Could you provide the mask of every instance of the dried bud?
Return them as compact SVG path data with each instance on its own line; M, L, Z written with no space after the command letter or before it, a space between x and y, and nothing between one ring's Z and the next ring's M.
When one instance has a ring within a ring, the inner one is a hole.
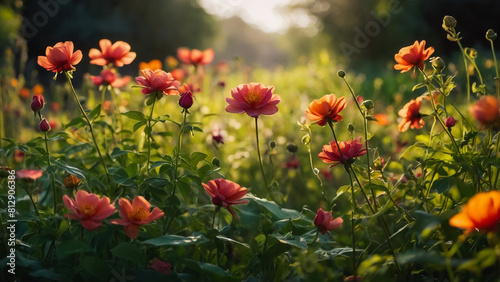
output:
M38 112L44 108L44 99L42 95L40 94L38 94L33 96L33 99L31 103L31 108L34 112Z
M74 175L67 176L69 177L64 178L63 182L63 186L68 189L77 189L81 182L81 179L80 179Z
M179 101L179 105L183 108L187 110L188 109L193 105L193 95L191 91L187 91L183 93L182 93L180 98Z
M292 154L297 152L298 150L298 146L296 144L292 143L288 143L286 147L286 149L289 153L293 153Z
M369 110L374 108L374 102L371 100L365 100L364 102L363 100L362 106Z
M50 130L51 128L49 122L44 118L43 118L39 125L39 127L40 131L45 132L51 131Z
M351 123L349 123L348 126L348 131L352 134L354 132L355 128L353 124Z
M455 18L451 16L448 15L443 18L443 22L442 27L447 31L451 31L455 28L457 23Z
M344 78L345 76L345 72L343 70L339 70L337 73L337 74L340 78Z
M458 121L451 116L449 116L449 117L445 119L445 126L450 130L456 123Z
M491 41L496 39L497 37L497 33L492 29L488 29L488 31L486 33L486 39L491 40Z
M444 61L439 57L433 57L435 58L431 58L432 67L437 71L439 72L443 70L445 66L445 65Z

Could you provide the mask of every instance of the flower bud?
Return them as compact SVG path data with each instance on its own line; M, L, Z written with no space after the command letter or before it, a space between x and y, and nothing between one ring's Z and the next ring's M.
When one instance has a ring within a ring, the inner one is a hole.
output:
M276 141L272 140L271 142L270 140L269 146L272 150L273 149L275 148L277 144Z
M193 105L193 95L191 91L187 91L183 93L182 94L179 100L179 105L183 108L187 110L188 109Z
M456 26L457 23L455 18L451 16L448 15L443 18L443 22L442 26L445 30L449 31L453 30Z
M292 153L292 154L297 152L298 150L298 146L296 144L292 143L288 143L286 147L287 152Z
M212 161L212 165L218 167L220 167L221 164L220 159L219 159L216 157L214 157Z
M378 158L374 160L373 165L374 163L374 168L378 170L384 169L383 168L385 165L385 161L382 157L378 157Z
M432 66L435 70L439 72L444 69L445 65L444 61L439 57L435 57L430 60L432 64Z
M224 144L224 138L221 133L220 130L216 129L212 130L212 137L213 141L217 144Z
M339 70L337 73L337 74L340 78L344 78L345 76L345 72L343 70Z
M449 117L445 119L445 126L450 130L456 123L458 121L451 116L449 116Z
M348 131L352 134L354 132L355 128L353 124L351 123L349 123L348 126Z
M497 37L497 33L492 29L488 29L488 31L486 33L486 39L491 40L495 40Z
M472 59L476 59L478 54L478 52L473 48L469 48L469 55Z
M68 189L75 189L80 185L81 181L81 179L80 179L74 175L67 176L69 177L64 178L63 182L63 186Z
M44 108L44 99L42 95L40 94L38 94L33 96L33 99L31 103L31 108L34 112L38 112Z
M363 100L362 106L369 110L374 108L374 102L371 100L365 100L364 102Z
M39 127L40 131L44 132L48 132L51 128L49 122L44 118L43 118L39 125Z

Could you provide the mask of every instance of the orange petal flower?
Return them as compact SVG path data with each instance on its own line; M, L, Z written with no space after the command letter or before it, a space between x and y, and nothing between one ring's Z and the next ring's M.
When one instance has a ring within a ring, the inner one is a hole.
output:
M321 208L319 208L316 215L314 219L314 224L322 234L326 234L328 231L336 229L343 225L343 220L340 216L334 219L332 216L332 212L326 212Z
M79 190L76 194L74 200L65 195L63 197L63 201L65 205L72 213L64 214L65 217L73 219L79 220L84 228L88 230L94 230L101 226L103 220L113 214L115 210L114 206L110 204L110 199L104 195L101 199L97 194L89 193L83 190Z
M272 115L278 111L277 105L280 101L280 96L273 94L274 90L273 86L267 87L259 83L252 83L248 84L241 84L230 91L233 98L226 98L226 101L230 104L226 107L226 111L230 113L243 113L243 112L252 117L257 117L260 115Z
M141 70L141 76L135 78L136 82L144 87L141 92L146 95L150 94L154 92L162 92L166 95L179 95L177 89L180 85L180 82L174 79L172 75L162 70L157 70L153 71L149 69Z
M330 94L322 97L311 102L305 112L307 117L314 122L323 127L328 121L338 122L342 120L343 116L339 114L345 107L346 105L345 97L337 98L334 94Z
M362 149L362 145L360 142L361 137L355 138L357 139L346 141L342 141L338 143L338 147L334 140L330 141L329 145L324 145L321 153L317 155L326 163L332 163L331 168L339 164L345 164L347 163L356 157L366 154L366 149ZM339 147L342 154L342 157L339 152L338 148Z
M389 123L389 116L385 113L378 113L373 116L377 119L377 123L382 126L388 125Z
M120 67L130 64L134 60L136 56L136 52L130 52L131 46L127 43L122 41L118 41L111 45L111 41L107 39L101 39L99 43L101 50L93 48L89 51L90 63L93 64L103 66L110 64L114 64L115 66Z
M156 59L153 59L155 60L151 60L149 63L143 62L142 61L139 65L139 69L141 70L146 69L150 69L154 71L154 70L161 69L162 67L162 63L160 60Z
M231 207L231 205L241 204L245 204L249 202L248 200L240 200L247 192L247 188L242 187L238 184L234 182L220 178L221 179L213 180L209 181L208 184L202 183L205 190L212 198L212 203L215 205L225 207L234 217L239 218L235 211Z
M29 181L34 181L39 178L43 175L43 170L36 170L22 169L16 172L16 174L17 178L22 179Z
M416 99L409 102L397 113L402 119L398 126L400 132L404 132L408 130L408 128L414 129L414 128L418 129L422 128L425 123L422 118L422 116L419 111L421 106L422 97L417 97Z
M119 201L120 211L120 215L121 219L115 219L111 221L111 223L125 226L125 232L131 239L135 239L138 237L139 227L141 225L149 224L151 222L160 218L165 214L157 206L151 211L151 207L150 203L141 196L136 196L132 203L127 199L121 197Z
M461 212L450 219L449 224L452 226L465 229L466 234L478 229L488 232L496 232L500 221L500 191L492 191L488 192L479 193L473 196L465 206L463 206Z
M211 63L214 57L214 51L211 49L207 49L203 51L198 50L196 49L190 50L186 48L178 48L177 51L177 55L180 61L186 64L190 64L203 65Z
M478 121L483 125L490 124L494 122L498 119L499 115L499 103L498 99L494 96L490 95L487 95L480 98L475 104L471 105L470 110L474 118Z
M79 50L73 53L74 47L73 42L69 41L57 43L54 47L50 47L50 46L46 48L46 56L38 56L37 63L41 66L50 71L57 73L65 71L71 71L75 70L74 66L80 62L82 58L82 52Z
M425 49L426 40L422 40L421 42L415 41L413 45L401 48L398 54L395 55L395 59L397 63L394 67L397 70L401 70L401 73L406 72L410 70L414 67L418 67L419 69L423 69L424 65L424 61L428 59L434 52L434 48L430 47Z

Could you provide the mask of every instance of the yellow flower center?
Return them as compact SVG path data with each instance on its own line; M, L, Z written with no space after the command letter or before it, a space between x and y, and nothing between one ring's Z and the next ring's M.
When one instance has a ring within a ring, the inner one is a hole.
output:
M137 207L139 208L134 209L131 214L130 217L131 220L134 221L142 221L146 219L149 215L149 212L147 211L142 207Z
M87 204L82 204L79 209L82 214L87 218L92 216L96 213L95 208L93 205Z
M254 106L260 103L261 99L261 95L259 93L255 92L252 91L247 94L245 98L246 102L251 106Z

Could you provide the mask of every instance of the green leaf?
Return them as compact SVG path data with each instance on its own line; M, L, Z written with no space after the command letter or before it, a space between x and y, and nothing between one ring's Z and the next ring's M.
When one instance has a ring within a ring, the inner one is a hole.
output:
M67 163L63 160L56 160L51 157L50 159L51 159L52 164L56 165L59 169L63 170L70 174L74 175L83 180L85 180L86 179L84 171L78 168Z
M134 124L133 128L133 132L137 131L139 129L143 126L146 125L147 121L145 120L141 120L143 121L140 121Z
M413 215L414 219L416 220L414 225L410 228L410 230L412 234L416 234L419 240L423 237L428 237L432 232L437 225L441 223L441 219L431 214L429 214L423 211L417 210Z
M146 117L145 116L142 112L136 111L129 111L121 114L124 115L131 119L139 121L146 121Z
M352 248L337 248L330 250L326 250L320 249L315 251L315 253L318 257L318 260L328 260L336 258L337 256L350 257L352 256ZM364 249L355 249L355 253L360 253L364 252Z
M94 121L97 117L99 117L101 111L101 107L102 105L100 104L92 110L88 115L88 117L90 121Z
M49 138L48 139L49 141L53 141L62 139L66 139L69 138L69 134L63 131L59 131L61 132L58 132Z
M284 236L278 234L272 235L275 238L281 243L297 247L303 250L307 250L307 241L303 238L301 236L293 235L289 233Z
M192 167L196 167L199 162L203 160L207 157L207 154L206 154L199 152L194 152L190 155L191 161L191 165Z
M435 189L439 194L445 193L446 192L452 187L453 177L446 177L444 178L440 178L434 181L432 185L431 189Z
M250 246L248 244L240 242L230 238L222 236L223 235L220 235L216 236L216 238L222 241L228 242L242 246L246 248L250 249Z
M166 179L162 178L148 178L143 182L153 187L158 188L164 188L168 186L169 186L170 182Z
M89 252L91 251L91 246L86 243L85 243L78 239L74 238L74 239L59 244L56 250L57 256L58 259L62 259L70 255L75 254L79 254Z
M116 248L111 249L111 252L114 256L125 259L130 261L139 263L141 265L145 263L146 261L146 253L144 249L127 242L123 242L119 244L115 247Z
M275 203L273 202L268 201L268 200L256 197L250 194L247 194L246 198L248 198L252 200L259 205L263 207L273 214L278 220L292 218L297 218L301 216L299 212L295 210L287 209L282 208Z
M239 281L239 279L233 278L230 272L224 270L218 266L212 264L200 262L193 260L187 259L183 261L185 265L193 270L198 272L212 281Z
M39 145L44 144L44 139L40 137L37 137L27 142L26 145L30 147L37 147Z
M198 235L194 235L186 237L175 235L167 235L144 241L143 243L146 244L152 245L157 247L162 246L187 246L201 244L205 243L209 241L204 235L200 234Z
M402 265L413 263L431 264L440 265L446 265L446 259L440 256L436 251L432 250L414 249L416 250L412 250L402 253L398 254L397 259L398 263Z
M115 159L120 156L123 155L127 155L125 154L131 153L131 151L125 150L121 150L120 148L116 147L115 147L111 153L111 155L110 153L111 158Z
M136 182L131 179L130 178L125 170L122 168L111 167L109 170L111 176L114 180L117 183L124 186L133 187L137 189L138 187Z
M387 192L385 193L390 194L390 192L386 186L373 183L369 183L365 185L366 190L367 189L371 189L373 190Z
M406 159L409 161L413 161L420 157L424 156L426 148L427 149L429 149L428 145L422 142L416 142L416 143L408 147L405 152L401 155L400 159Z
M68 124L65 125L65 129L70 127L74 126L78 128L80 128L82 126L87 124L86 120L82 117L81 116L76 118L75 118L71 120Z

